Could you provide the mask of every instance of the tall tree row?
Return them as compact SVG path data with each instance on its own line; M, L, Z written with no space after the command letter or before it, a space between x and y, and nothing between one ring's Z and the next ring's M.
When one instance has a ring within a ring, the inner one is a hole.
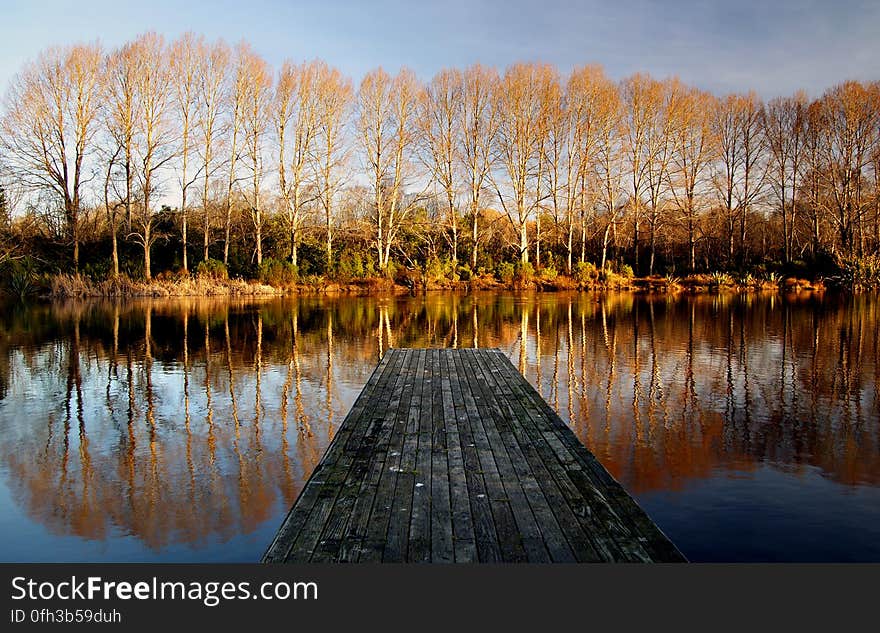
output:
M452 274L509 261L525 268L561 267L571 275L583 263L630 265L640 274L744 269L776 259L780 265L824 256L855 258L878 254L880 242L880 83L846 81L812 100L802 93L763 102L753 93L715 96L678 81L637 74L615 82L597 66L578 67L564 77L552 66L522 62L499 72L484 66L444 69L423 83L410 69L369 71L357 84L322 61L285 61L276 70L246 41L232 47L188 32L171 43L150 32L110 52L93 43L51 48L22 68L8 87L0 120L0 146L4 192L17 190L17 214L37 214L37 238L64 244L75 272L81 267L81 246L104 234L110 274L136 270L151 279L154 249L184 273L215 256L226 264L259 268L268 257L332 274L354 251L371 259L377 271L391 274L395 262L427 266L426 257L444 257ZM132 268L133 249L138 249L139 266Z

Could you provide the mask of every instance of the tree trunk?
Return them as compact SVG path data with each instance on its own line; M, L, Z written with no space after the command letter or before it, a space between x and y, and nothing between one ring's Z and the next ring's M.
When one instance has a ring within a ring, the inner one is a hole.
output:
M184 273L188 273L187 242L187 210L186 197L188 184L186 178L187 172L188 150L188 124L185 124L184 131L184 138L182 152L182 197L181 201L182 229L182 269Z
M187 246L187 221L186 200L185 189L182 198L182 210L181 208L182 216L182 269L184 273L188 273Z
M535 264L536 268L540 267L540 256L541 234L541 226L540 211L539 211L536 218L536 251Z
M262 223L261 212L258 205L255 210L256 238L256 261L258 266L262 264L262 232L261 234Z
M610 232L612 227L612 223L609 223L604 230L602 246L600 266L600 274L604 274L606 266L607 256L607 252Z
M567 229L567 241L566 245L567 253L567 274L571 275L572 271L573 255L573 215L569 207L567 219L568 224Z
M474 273L476 273L478 252L478 210L474 204L472 219L472 237L473 241L472 248L472 268Z
M115 217L112 221L112 252L113 274L114 278L119 276L119 261L117 239L117 231Z
M204 223L203 230L204 228L203 255L203 261L207 262L209 258L209 212L207 202L207 182L206 182L204 194L204 202L203 206L204 216Z
M634 224L633 247L634 248L633 261L634 265L632 266L637 275L639 271L639 252L640 230L640 221L637 209Z
M74 215L73 226L73 249L74 271L75 275L79 275L79 244L78 223L76 218Z
M144 241L143 245L144 249L144 275L147 282L151 281L150 236L150 229L149 224L145 223L144 232Z
M329 200L326 206L326 264L326 266L328 273L330 271L333 262L332 257L332 227Z
M231 188L227 195L226 208L225 229L224 250L223 263L228 266L229 244L230 240L232 207L231 204Z

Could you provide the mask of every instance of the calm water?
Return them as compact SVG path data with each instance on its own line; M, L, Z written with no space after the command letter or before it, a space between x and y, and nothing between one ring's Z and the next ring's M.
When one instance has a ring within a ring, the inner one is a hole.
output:
M880 561L880 301L875 295L852 298L707 295L681 298L552 294L458 296L434 294L415 298L276 299L265 301L164 300L149 302L57 304L0 309L0 561L256 561L263 552L383 351L392 346L500 347L691 560Z

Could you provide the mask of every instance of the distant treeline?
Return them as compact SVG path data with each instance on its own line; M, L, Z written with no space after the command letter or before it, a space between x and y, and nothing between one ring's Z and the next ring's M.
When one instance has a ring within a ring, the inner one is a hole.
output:
M94 43L50 48L20 70L7 89L0 131L0 262L21 259L46 272L76 272L97 279L121 275L147 279L159 272L217 271L252 278L272 273L292 278L335 279L392 275L403 268L453 280L498 274L512 265L525 274L545 270L576 275L580 269L671 275L718 271L847 277L853 284L880 280L880 83L843 82L812 101L803 93L762 102L754 93L714 96L673 78L658 80L642 73L614 82L597 66L578 67L564 77L552 66L532 63L512 65L502 73L485 66L442 70L425 84L406 68L392 75L380 68L367 73L358 85L322 61L286 62L274 72L246 41L234 46L189 33L170 43L149 32L111 52Z

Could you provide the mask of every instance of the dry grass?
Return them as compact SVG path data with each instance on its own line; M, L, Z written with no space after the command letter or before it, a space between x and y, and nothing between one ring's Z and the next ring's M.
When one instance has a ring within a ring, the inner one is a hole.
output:
M50 296L61 298L106 297L163 297L186 296L242 296L282 294L282 290L263 284L234 279L230 280L222 280L199 276L178 278L173 280L153 280L149 282L134 281L124 276L95 282L83 277L66 274L59 274L50 278Z

